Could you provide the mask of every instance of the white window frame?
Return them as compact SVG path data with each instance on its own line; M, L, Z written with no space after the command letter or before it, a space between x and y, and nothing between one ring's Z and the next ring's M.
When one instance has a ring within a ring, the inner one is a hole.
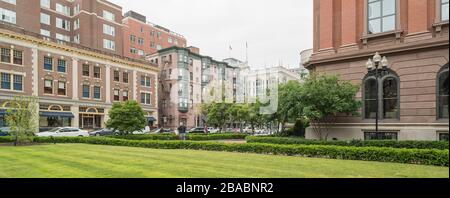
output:
M104 10L103 9L103 13L102 15L104 19L111 21L115 21L115 15L111 12Z
M50 2L51 4L50 0L40 0L40 5L42 8L46 8L50 9Z
M17 19L16 16L16 12L2 8L0 8L0 21L8 22L9 23L16 24Z
M57 17L56 20L56 27L62 29L67 30L65 31L70 31L70 21L63 19Z
M103 39L103 46L106 50L107 49L115 51L116 49L115 45L115 41L112 41L107 39Z
M103 24L103 33L111 36L115 36L115 27L107 24Z
M51 25L51 16L45 13L40 13L40 23L42 24Z

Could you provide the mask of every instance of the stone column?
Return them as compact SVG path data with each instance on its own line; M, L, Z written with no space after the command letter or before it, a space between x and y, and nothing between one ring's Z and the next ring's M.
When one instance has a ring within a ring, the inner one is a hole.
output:
M72 67L72 98L73 100L77 100L79 99L79 95L78 86L79 88L78 79L78 63L79 59L75 58L73 58Z
M137 72L135 69L132 74L133 76L133 100L136 100L137 102L138 95L137 91L137 87L139 84L137 76Z
M32 48L32 84L31 82L32 90L32 96L38 97L39 95L38 90L39 92L39 62L38 49L36 48Z
M72 106L71 107L71 111L74 115L74 118L72 122L72 127L74 127L79 128L80 126L79 120L80 116L79 111L79 107L78 105L74 105Z
M109 65L104 66L106 67L105 76L106 74L105 85L106 92L105 99L107 104L111 104L111 66Z

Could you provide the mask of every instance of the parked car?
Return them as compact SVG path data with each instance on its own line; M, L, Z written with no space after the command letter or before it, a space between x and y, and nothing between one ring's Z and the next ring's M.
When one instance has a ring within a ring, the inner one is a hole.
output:
M163 128L160 128L156 129L149 133L152 134L162 134L175 133L175 131L171 129Z
M1 127L0 130L0 136L8 136L10 132L10 127Z
M36 136L41 137L89 137L90 135L87 131L79 129L80 128L66 127L58 127L49 131L37 133Z
M212 127L208 127L208 132L211 133L217 133L221 130Z
M108 136L117 135L121 134L117 131L115 131L111 129L101 129L96 131L90 132L89 131L89 135L92 136Z
M203 127L195 127L197 128L193 128L187 131L187 133L192 134L206 133L205 132L205 128Z

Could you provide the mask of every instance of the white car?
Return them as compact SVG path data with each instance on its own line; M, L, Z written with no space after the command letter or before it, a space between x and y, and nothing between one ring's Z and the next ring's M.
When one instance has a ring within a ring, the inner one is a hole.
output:
M88 137L90 136L88 132L87 131L76 128L68 127L58 127L48 131L44 132L36 133L36 136L41 137Z
M218 133L219 131L220 130L212 127L208 127L208 132L211 133Z

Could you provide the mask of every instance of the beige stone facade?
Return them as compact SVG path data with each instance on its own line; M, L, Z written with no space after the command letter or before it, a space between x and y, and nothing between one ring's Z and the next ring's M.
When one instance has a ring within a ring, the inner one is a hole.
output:
M108 112L114 102L133 100L140 102L149 119L149 125L157 126L158 111L157 106L157 85L159 68L150 62L127 59L100 53L93 49L70 46L49 41L18 31L4 27L0 29L0 47L3 53L0 65L0 72L2 77L0 81L0 124L4 125L4 113L9 105L9 100L18 95L35 96L39 98L40 108L40 125L41 129L63 126L71 126L91 130L104 127L108 117ZM142 78L149 83L141 84ZM142 93L149 93L143 96ZM117 79L115 74L119 74Z

